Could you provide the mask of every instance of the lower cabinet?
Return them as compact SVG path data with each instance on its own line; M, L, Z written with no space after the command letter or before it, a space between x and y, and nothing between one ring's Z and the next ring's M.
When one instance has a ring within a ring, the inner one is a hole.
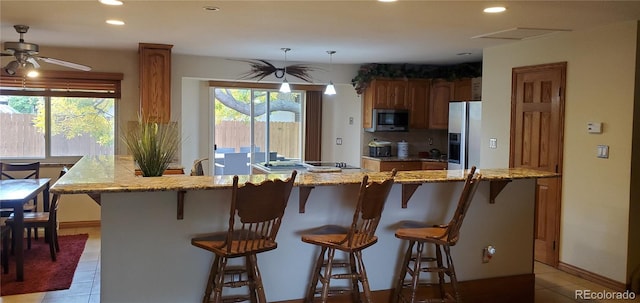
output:
M445 162L422 161L418 160L408 161L388 161L376 160L365 158L361 158L361 168L376 172L391 171L394 167L399 171L424 170L440 170L447 169L447 163Z

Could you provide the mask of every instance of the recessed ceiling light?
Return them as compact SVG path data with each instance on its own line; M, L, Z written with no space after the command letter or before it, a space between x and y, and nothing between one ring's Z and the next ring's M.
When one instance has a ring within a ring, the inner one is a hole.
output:
M125 23L124 21L120 20L112 19L108 19L110 20L106 20L107 25L108 24L115 25L124 25Z
M486 13L498 13L506 11L506 8L504 7L498 6L496 7L489 7L484 9L483 11Z
M473 54L470 52L460 52L462 53L458 53L455 55L462 56L467 56Z
M112 5L116 6L119 5L123 5L123 2L119 0L99 0L100 3L107 5Z
M377 0L380 2L395 2L398 0Z
M211 6L204 6L203 9L207 11L220 11L220 8L219 7Z

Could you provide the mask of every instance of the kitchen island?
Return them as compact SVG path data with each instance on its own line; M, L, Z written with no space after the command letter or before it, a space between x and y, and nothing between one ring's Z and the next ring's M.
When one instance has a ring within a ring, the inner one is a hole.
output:
M139 302L200 302L213 255L190 244L190 238L213 231L226 230L232 176L192 176L176 175L157 177L136 177L131 157L84 157L50 189L53 193L64 194L86 193L101 199L101 303ZM458 275L467 303L488 296L521 302L532 301L534 288L533 253L535 178L556 177L552 173L523 169L480 169L484 179L474 198L463 226L459 243L452 249ZM350 224L362 172L314 173L301 172L296 180L278 237L278 249L257 256L269 303L303 298L315 254L315 248L300 241L300 235L312 228L328 224ZM364 256L371 287L375 292L376 302L385 302L395 278L397 264L404 249L402 242L393 236L399 221L416 220L434 223L446 223L455 207L464 177L464 171L444 171L410 171L398 172L378 229L378 243L366 250ZM285 178L288 174L256 174L240 177L240 182L258 182L270 178ZM490 263L482 263L482 249L488 245L496 247L496 254ZM382 180L388 173L369 173L371 180ZM304 199L305 213L299 213Z

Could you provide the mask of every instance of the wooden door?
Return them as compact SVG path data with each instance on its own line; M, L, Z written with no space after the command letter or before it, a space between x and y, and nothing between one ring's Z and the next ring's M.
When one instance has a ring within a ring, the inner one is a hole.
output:
M564 97L566 73L566 62L515 68L512 73L512 102L510 166L532 168L540 170L562 173L562 158L564 111ZM552 266L557 267L558 263L561 194L561 178L544 178L537 180L536 191L535 220L535 259Z

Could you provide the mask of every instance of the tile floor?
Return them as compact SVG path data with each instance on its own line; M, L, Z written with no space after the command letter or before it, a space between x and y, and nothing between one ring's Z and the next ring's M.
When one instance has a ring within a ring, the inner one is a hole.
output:
M66 290L0 297L0 303L100 303L100 228L80 228L76 229L60 229L60 235L88 233L89 237L84 251L77 268L71 288ZM604 287L536 262L534 270L536 274L535 297L535 303L565 303L580 302L599 303L622 302L640 302L640 297L633 300L583 300L574 298L576 290L604 291L612 291Z

